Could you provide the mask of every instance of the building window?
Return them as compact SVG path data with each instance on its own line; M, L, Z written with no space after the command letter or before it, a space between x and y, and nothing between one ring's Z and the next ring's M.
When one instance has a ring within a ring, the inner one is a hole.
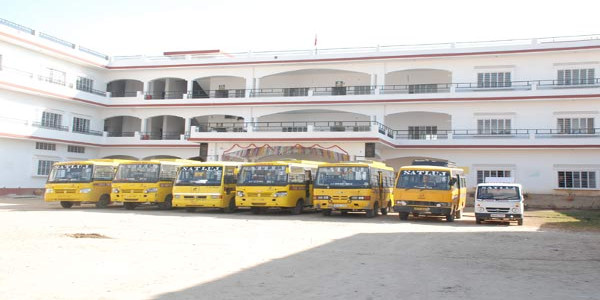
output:
M506 87L511 87L511 72L491 72L489 73L478 73L477 78L477 86L480 88L485 88Z
M88 78L82 77L78 77L76 83L76 87L78 90L90 92L93 90L93 80Z
M559 70L557 75L558 79L558 85L570 85L593 84L595 81L595 69L567 69L565 70Z
M477 173L477 183L485 183L485 178L492 177L511 177L511 171L509 170L478 170Z
M408 137L409 139L418 140L432 140L437 139L437 126L409 126L408 129Z
M53 164L57 162L58 161L43 160L39 160L38 162L37 175L48 175L50 171Z
M478 134L485 135L511 134L511 119L478 119L477 122L477 130Z
M594 125L594 118L557 118L557 127L558 133L563 134L595 134Z
M41 124L44 127L60 128L62 125L62 115L54 113L47 112L43 112Z
M56 149L56 144L50 143L36 142L36 149L40 150L44 150L55 151Z
M90 128L90 121L91 120L82 118L74 117L73 120L73 131L76 132L81 132L86 133L84 132L89 132Z
M596 171L558 171L558 188L580 188L582 189L591 188L589 189L596 188Z
M437 93L437 88L438 88L437 84L413 84L408 86L408 93L410 94L431 93Z
M79 146L69 145L67 146L67 150L68 152L77 153L85 153L85 148L83 146Z

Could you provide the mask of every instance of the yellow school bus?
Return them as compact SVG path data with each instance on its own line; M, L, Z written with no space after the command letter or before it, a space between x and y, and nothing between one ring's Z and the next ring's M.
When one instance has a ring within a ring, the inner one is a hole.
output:
M393 208L398 213L401 220L407 220L409 215L418 216L444 216L448 222L453 222L455 218L460 220L466 201L466 181L463 175L463 169L455 167L444 162L426 161L416 161L410 166L405 166L400 168L394 193L395 204Z
M374 217L380 213L386 215L392 204L392 196L394 180L394 169L380 162L367 161L365 162L357 162L335 163L324 164L319 166L314 184L314 198L315 207L322 210L323 215L329 216L334 211L339 211L343 214L350 212L362 211L366 212L366 217Z
M122 163L118 168L112 183L111 197L114 201L123 202L125 208L131 210L140 205L145 203L150 204L156 204L161 209L172 209L172 192L173 182L176 176L178 167L184 164L193 161L180 159L155 159L157 160L138 161Z
M319 162L303 161L295 160L297 161L279 161L269 162L247 163L243 164L240 169L237 182L236 205L239 207L249 207L254 214L265 212L268 208L276 208L289 209L292 214L300 214L304 208L312 207L313 203L311 195L312 185L312 177L317 168Z
M173 188L173 207L184 207L187 211L192 212L199 208L219 208L224 212L230 213L236 210L235 198L236 188L236 177L238 168L241 163L233 162L206 162L202 163L197 163L185 164L180 167Z
M93 203L99 208L107 207L111 201L110 195L111 187L111 183L116 169L119 163L127 162L124 160L102 159L93 159L84 161L72 161L55 163L52 167L45 188L44 200L47 202L59 202L63 208L70 208L74 205L79 205L83 203Z

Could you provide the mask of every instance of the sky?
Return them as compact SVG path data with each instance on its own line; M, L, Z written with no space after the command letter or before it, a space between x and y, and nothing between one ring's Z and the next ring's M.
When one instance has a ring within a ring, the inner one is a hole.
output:
M542 1L526 0L479 1L465 0L440 1L426 0L411 1L353 0L293 0L220 0L216 1L196 0L82 0L76 1L56 0L50 1L0 0L0 18L14 22L109 55L159 55L167 51L206 50L218 49L228 52L313 49L316 35L318 48L369 47L380 45L395 45L474 41L593 34L600 34L599 0Z

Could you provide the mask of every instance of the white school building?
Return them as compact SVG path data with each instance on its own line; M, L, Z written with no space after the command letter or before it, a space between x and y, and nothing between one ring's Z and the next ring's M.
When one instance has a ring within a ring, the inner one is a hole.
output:
M513 177L532 195L570 200L595 201L600 195L600 131L597 124L600 111L600 36L582 36L487 42L386 46L361 48L229 53L219 50L165 52L163 56L117 56L107 55L28 27L0 19L0 169L0 194L43 188L50 167L54 162L98 158L120 158L143 159L162 157L211 160L261 161L282 158L296 158L326 161L355 160L378 160L397 168L417 158L448 160L465 169L469 188L489 177Z

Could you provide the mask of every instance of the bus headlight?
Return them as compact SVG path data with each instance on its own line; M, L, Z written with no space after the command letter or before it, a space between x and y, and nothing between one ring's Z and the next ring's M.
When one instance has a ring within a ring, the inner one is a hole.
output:
M220 199L223 197L220 195L211 195L210 198L213 199Z
M178 194L174 195L175 200L176 199L179 199L181 196Z
M483 207L477 207L477 211L480 212L485 212L485 208Z
M404 201L396 201L397 206L398 205L405 206L408 204Z
M92 189L90 188L84 188L79 190L80 193L85 193L83 194L87 193L90 193Z
M348 199L353 200L370 200L370 196L352 196Z
M237 196L240 197L244 197L244 192L242 191L237 191Z
M276 192L274 195L274 197L285 197L289 194L288 193L284 191L285 192Z
M47 194L55 192L54 191L54 190L50 188L46 189L45 193Z
M113 188L112 191L112 193L119 193L120 192L119 188Z
M517 207L513 207L512 210L513 213L518 213L519 212L519 208Z
M330 196L326 195L318 195L314 197L316 201L317 200L330 200L331 198Z
M159 190L158 189L154 187L155 188L149 188L144 191L146 193L155 193Z

